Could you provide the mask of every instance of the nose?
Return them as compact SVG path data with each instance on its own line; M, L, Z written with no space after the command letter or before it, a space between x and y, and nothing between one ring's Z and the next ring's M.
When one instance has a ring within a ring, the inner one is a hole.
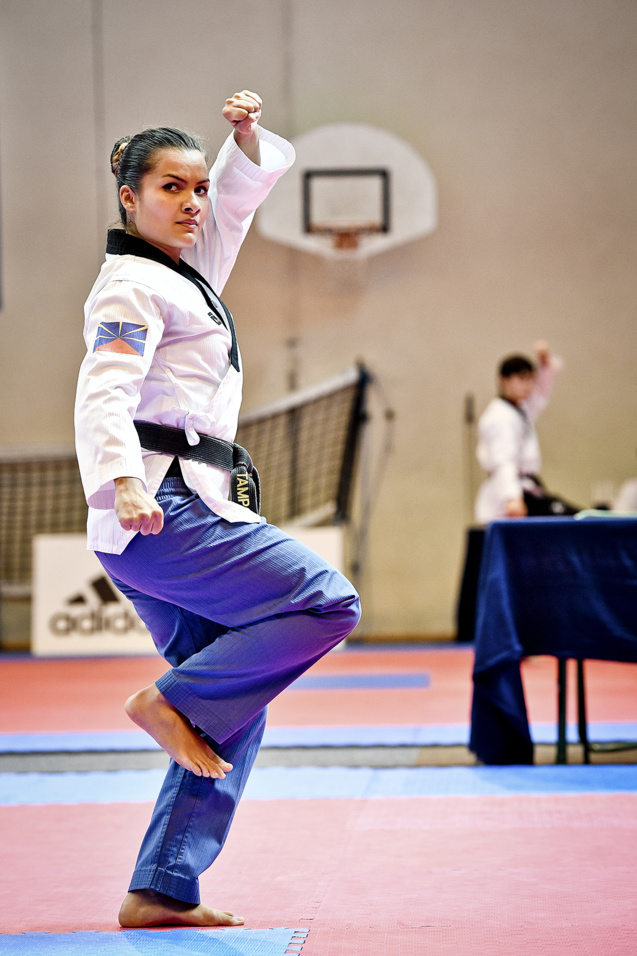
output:
M184 199L183 208L184 212L200 212L201 206L198 197L194 193Z

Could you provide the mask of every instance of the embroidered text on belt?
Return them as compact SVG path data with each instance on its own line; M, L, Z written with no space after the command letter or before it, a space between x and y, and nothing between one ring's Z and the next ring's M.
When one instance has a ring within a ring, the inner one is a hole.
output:
M223 469L230 472L230 500L260 514L260 482L258 473L247 450L240 445L211 436L198 433L199 441L196 445L190 445L185 432L180 428L143 421L133 421L143 449L171 455L175 457L200 461Z

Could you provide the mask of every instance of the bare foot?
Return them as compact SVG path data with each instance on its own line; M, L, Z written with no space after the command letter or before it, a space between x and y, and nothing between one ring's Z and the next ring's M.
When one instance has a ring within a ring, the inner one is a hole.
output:
M211 909L200 904L196 905L181 901L149 889L129 892L123 901L119 914L119 924L125 928L138 928L167 925L186 926L235 926L244 924L243 918L235 917L232 913Z
M232 766L217 755L195 731L189 721L169 703L154 684L136 693L126 701L125 709L128 716L154 738L170 757L183 767L199 776L223 779Z

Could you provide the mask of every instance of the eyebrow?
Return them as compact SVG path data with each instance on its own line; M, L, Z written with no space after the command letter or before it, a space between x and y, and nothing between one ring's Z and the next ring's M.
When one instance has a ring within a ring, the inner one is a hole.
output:
M162 178L173 179L177 180L181 182L185 183L187 180L180 176L176 174L171 173L163 174ZM206 178L197 182L197 186L198 185L206 184L210 182L210 178Z

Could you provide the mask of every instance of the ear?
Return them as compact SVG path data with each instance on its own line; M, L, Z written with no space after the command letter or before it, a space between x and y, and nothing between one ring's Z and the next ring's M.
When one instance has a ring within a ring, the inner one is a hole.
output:
M119 196L122 204L127 213L134 213L136 209L136 194L129 185L123 185L120 189Z

